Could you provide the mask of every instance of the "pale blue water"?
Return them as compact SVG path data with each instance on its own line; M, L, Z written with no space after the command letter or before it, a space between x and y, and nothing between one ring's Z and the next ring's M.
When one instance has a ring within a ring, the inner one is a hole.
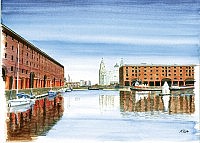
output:
M69 92L63 94L65 102L64 103L64 107L65 109L62 117L49 131L45 136L39 136L36 142L102 142L136 142L140 141L145 142L186 142L192 142L190 141L199 142L199 136L197 135L197 131L194 127L196 123L195 118L192 114L183 113L179 114L169 114L169 112L165 112L162 110L152 110L148 112L124 111L124 109L121 100L124 95L119 95L119 91L75 91Z

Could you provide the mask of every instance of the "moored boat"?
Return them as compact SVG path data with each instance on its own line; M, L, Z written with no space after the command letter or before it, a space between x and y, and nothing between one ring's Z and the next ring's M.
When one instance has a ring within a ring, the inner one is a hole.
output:
M88 90L99 90L99 88L95 87L88 87Z
M162 90L161 87L150 87L152 86L147 87L135 86L134 87L130 87L131 90L142 91L161 91Z
M57 94L57 92L52 90L49 90L48 93L48 97L50 97L51 98L56 96Z
M71 92L73 90L70 88L66 88L65 92Z
M170 90L179 90L190 89L194 89L194 86L172 86L171 85Z
M25 105L31 105L31 100L24 98L20 98L18 99L13 99L8 101L8 107L20 106Z
M16 95L17 99L12 99L8 101L8 107L20 106L25 105L31 105L35 103L35 99L33 95L31 95L23 93L17 93Z

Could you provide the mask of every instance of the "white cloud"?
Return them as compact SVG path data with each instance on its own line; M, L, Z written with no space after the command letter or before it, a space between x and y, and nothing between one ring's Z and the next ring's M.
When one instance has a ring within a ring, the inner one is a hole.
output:
M129 36L105 35L92 35L94 34L89 35L73 34L67 35L61 34L57 35L47 34L52 36L47 36L37 35L40 37L36 37L41 40L54 40L67 41L85 43L105 43L120 44L124 44L143 45L190 45L199 44L198 36L168 36L158 37L144 36L146 37L138 36Z
M84 36L78 35L71 35L69 36L65 36L65 39L68 40L78 42L83 42L100 43L108 43L125 44L134 44L139 45L137 44L146 45L177 45L194 44L198 44L198 38L182 37L177 38L177 37L157 37L133 37L113 36L109 36L85 35Z

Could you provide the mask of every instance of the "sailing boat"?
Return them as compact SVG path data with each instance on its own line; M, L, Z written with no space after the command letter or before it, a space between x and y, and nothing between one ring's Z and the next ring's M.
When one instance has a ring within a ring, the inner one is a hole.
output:
M8 107L14 107L27 105L30 106L31 104L31 100L27 94L23 93L18 93L18 86L19 82L18 84L19 78L19 44L18 42L18 46L17 53L18 53L17 58L17 80L16 84L17 82L16 95L16 99L10 99L8 102ZM13 80L12 82L12 89L13 87Z
M17 93L20 94L20 97L22 94L22 98L12 99L8 101L8 107L22 106L25 105L31 105L31 101L28 97L27 99L26 96L23 96L24 93Z

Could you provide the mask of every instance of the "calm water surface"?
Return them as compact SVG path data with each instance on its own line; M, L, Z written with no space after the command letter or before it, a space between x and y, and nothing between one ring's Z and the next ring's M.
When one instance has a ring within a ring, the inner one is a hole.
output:
M148 141L179 142L185 141L189 142L191 141L198 142L199 138L198 131L194 128L196 124L194 100L194 96L192 91L187 91L186 94L174 92L173 96L167 97L159 96L159 92L138 92L134 91L130 92L124 91L91 91L76 91L64 93L62 97L59 98L60 104L55 100L51 101L44 99L37 102L32 109L23 113L26 118L21 121L19 127L19 115L8 123L8 136L9 140L27 140L35 142L104 142L129 142ZM14 115L10 112L10 119ZM28 135L30 138L26 139ZM31 115L27 117L26 115Z

